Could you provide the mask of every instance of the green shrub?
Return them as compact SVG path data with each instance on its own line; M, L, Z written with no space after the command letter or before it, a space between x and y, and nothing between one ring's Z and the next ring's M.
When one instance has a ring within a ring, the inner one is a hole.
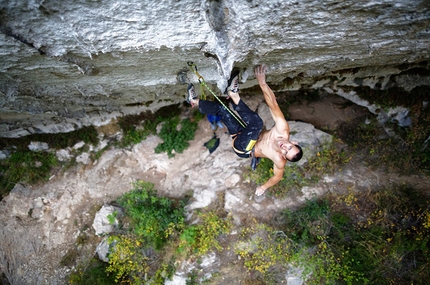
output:
M17 151L11 154L9 158L0 161L0 177L1 179L0 186L2 190L1 193L3 195L7 194L15 185L16 183L20 182L32 184L42 181L46 181L49 179L52 168L58 165L58 161L55 155L51 153L41 152L35 152L27 150L28 151Z
M123 122L120 124L123 130L124 135L122 139L118 143L119 147L125 148L126 147L137 144L144 140L151 134L156 134L156 128L159 123L163 121L163 117L157 117L152 120L145 120L140 127L140 125L127 125Z
M428 175L430 168L430 144L428 139L430 135L430 108L423 108L421 104L413 107L412 112L416 114L412 118L412 126L408 128L402 128L393 123L387 123L383 127L375 118L368 124L349 124L349 127L345 127L340 137L356 152L363 155L362 160L367 163L370 167L378 167L403 174L408 174L423 173ZM394 130L397 135L388 137L385 128L390 128Z
M93 258L86 263L88 264L82 264L78 265L76 269L72 272L68 278L68 284L73 285L112 285L119 284L115 280L115 276L106 274L106 269L108 265L105 263L95 258Z
M243 261L245 266L248 270L257 272L268 278L276 270L283 276L295 251L295 243L287 237L284 233L264 224L254 223L242 229L241 237L239 241L235 246L235 253L239 255Z
M339 256L335 248L324 239L322 239L321 242L311 249L304 249L298 252L291 260L292 262L297 264L301 268L303 269L302 276L306 278L306 284L312 285L327 284L346 284L350 285L355 284L368 284L368 279L364 277L365 273L355 271L353 263L358 263L353 260L346 260L343 256Z
M329 213L329 206L327 200L307 200L305 206L298 210L292 211L288 209L283 212L287 223L289 236L295 241L307 245L312 245L323 237L328 231L331 225Z
M365 193L351 193L344 195L330 195L319 200L308 201L305 206L295 211L285 211L284 215L285 223L283 229L286 235L292 238L301 249L290 261L295 262L305 269L304 274L308 274L307 284L424 284L430 276L430 260L429 256L430 234L430 217L428 200L422 194L408 187L396 187L389 189L382 189Z
M217 239L220 234L227 233L229 232L232 226L231 218L229 217L223 219L214 212L207 213L200 213L201 222L196 224L185 227L180 237L180 242L178 248L179 252L186 252L197 255L197 256L206 254L210 250L214 248L220 251L223 250Z
M157 196L152 183L141 181L134 182L134 190L124 194L117 201L124 209L127 216L130 221L130 225L132 230L138 237L142 238L145 243L153 245L157 248L161 248L166 242L168 237L176 230L181 230L184 225L184 203L180 202L176 206L171 199Z
M186 281L186 285L199 285L200 283L198 281L198 274L197 270L193 269L188 275L187 277L188 277Z
M177 239L184 226L184 201L176 201L166 198L157 196L152 183L141 181L136 181L133 186L133 190L120 196L116 201L124 210L124 215L121 219L122 228L115 234L108 237L108 242L110 246L108 265L104 273L106 280L112 280L116 283L125 284L163 284L166 279L171 277L175 270L172 260L166 262L171 255L166 251L166 245L172 236ZM83 277L92 274L84 266L71 274L69 284L87 284ZM107 217L111 224L119 215L115 212ZM99 270L93 273L99 275ZM174 238L172 244L176 244Z
M108 214L107 217L108 220L110 225L113 225L115 223L118 213L116 210L111 214Z
M295 211L287 210L283 213L286 222L285 233L295 241L300 249L290 261L303 269L303 274L307 279L307 284L354 284L354 282L367 282L363 272L357 271L354 267L355 261L344 257L349 252L344 248L337 244L338 240L335 241L330 238L335 231L339 239L344 240L345 235L352 234L348 232L344 233L345 228L343 228L349 221L348 217L344 216L340 213L332 214L330 207L329 199L324 198L319 200L308 200L303 207Z
M149 283L155 285L164 285L166 280L171 279L173 275L175 272L174 260L170 260L170 261L166 263L162 263L158 268Z
M174 117L166 120L163 124L160 133L158 134L161 139L163 139L163 143L160 143L155 149L156 153L166 152L169 158L174 156L173 150L177 153L182 153L189 145L188 141L193 140L195 132L197 128L197 122L192 122L188 119L183 119L179 125L179 117Z
M144 246L141 241L134 236L120 235L122 236L110 236L108 240L110 246L109 261L109 265L106 269L106 271L115 275L115 282L128 282L131 284L143 284L141 283L149 269L148 262L149 258L145 255Z
M60 164L53 153L41 151L40 152L30 151L27 146L33 141L46 142L51 149L58 149L70 147L83 140L87 144L98 144L98 136L95 127L85 127L73 132L57 134L35 134L20 138L0 138L0 149L9 149L12 153L9 158L0 160L0 199L11 191L16 184L20 182L24 183L33 184L43 181L47 181L51 174L51 170Z
M368 282L363 273L357 271L353 266L354 261L348 260L338 248L330 242L328 237L333 223L330 219L330 205L328 200L313 200L307 202L305 206L295 211L285 211L284 216L286 223L283 231L263 224L255 223L243 229L240 241L235 245L235 251L242 259L246 268L261 275L268 284L278 284L285 281L285 272L292 267L303 270L302 277L306 280L306 284L360 284ZM345 218L338 216L337 221L342 224L346 222Z
M140 114L124 116L118 119L119 126L122 130L123 134L123 139L117 144L121 147L127 147L139 143L146 138L149 134L156 134L157 125L173 117L178 117L181 111L178 104L163 107L158 110L154 113L148 111Z

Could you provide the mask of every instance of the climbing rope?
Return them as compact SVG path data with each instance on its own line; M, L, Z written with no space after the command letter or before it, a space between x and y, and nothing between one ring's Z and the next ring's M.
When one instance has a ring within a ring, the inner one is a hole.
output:
M202 92L202 94L204 94L203 87L204 86L221 104L241 125L242 127L246 128L246 124L235 115L221 100L207 85L203 78L198 72L197 67L194 63L194 62L189 61L187 63L191 70L192 71L193 71L198 78L198 80L200 84ZM206 95L205 94L203 99L206 99Z

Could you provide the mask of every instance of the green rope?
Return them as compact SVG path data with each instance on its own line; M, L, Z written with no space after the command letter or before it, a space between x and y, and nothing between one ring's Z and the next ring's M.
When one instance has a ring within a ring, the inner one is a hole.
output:
M200 85L206 87L206 88L221 104L241 125L242 127L246 128L246 124L235 115L221 100L207 85L203 77L199 74L197 70L197 66L193 63L195 62L188 62L188 64L191 70L195 73L198 78ZM205 97L206 99L206 94ZM193 68L194 66L194 70Z

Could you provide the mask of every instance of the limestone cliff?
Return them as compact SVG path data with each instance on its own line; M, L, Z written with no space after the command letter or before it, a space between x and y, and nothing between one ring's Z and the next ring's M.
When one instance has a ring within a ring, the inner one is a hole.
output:
M430 48L430 3L425 0L309 1L250 0L246 1L175 0L161 1L146 0L98 1L9 0L0 2L0 137L17 137L35 133L67 132L86 125L102 125L119 116L145 111L184 101L185 89L184 78L197 83L197 79L188 69L186 61L194 61L210 86L219 91L225 88L225 81L233 67L240 67L242 80L248 88L253 85L252 65L264 62L268 67L268 78L279 90L328 87L334 90L341 85L352 86L362 84L372 87L385 88L397 84L409 89L421 85L429 85L429 76L406 74L393 82L391 75L399 75L412 68L429 69Z

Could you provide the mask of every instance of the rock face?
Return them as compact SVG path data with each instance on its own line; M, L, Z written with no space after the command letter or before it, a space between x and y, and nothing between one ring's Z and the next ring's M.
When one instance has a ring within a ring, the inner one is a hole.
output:
M118 221L117 217L118 213L122 214L121 212L121 208L112 206L110 205L104 205L96 214L92 226L95 230L95 234L101 236L101 235L110 233L114 231L115 227L119 226L118 225ZM110 215L112 220L108 219Z
M196 61L200 73L214 90L223 90L233 66L240 68L243 82L249 87L254 85L252 67L259 62L268 65L268 81L278 84L278 90L292 90L305 87L321 87L334 83L326 78L344 79L334 85L357 85L356 77L360 78L360 84L384 88L391 84L390 76L418 67L428 69L430 45L430 19L429 2L424 0L326 1L232 0L210 1L185 0L153 1L124 0L120 1L26 1L11 0L0 3L0 53L2 58L0 68L0 137L17 137L35 133L67 132L88 125L102 125L119 116L157 109L163 106L184 101L185 81L197 82L197 77L188 70L187 61ZM405 76L395 82L408 88L429 83L428 76Z

